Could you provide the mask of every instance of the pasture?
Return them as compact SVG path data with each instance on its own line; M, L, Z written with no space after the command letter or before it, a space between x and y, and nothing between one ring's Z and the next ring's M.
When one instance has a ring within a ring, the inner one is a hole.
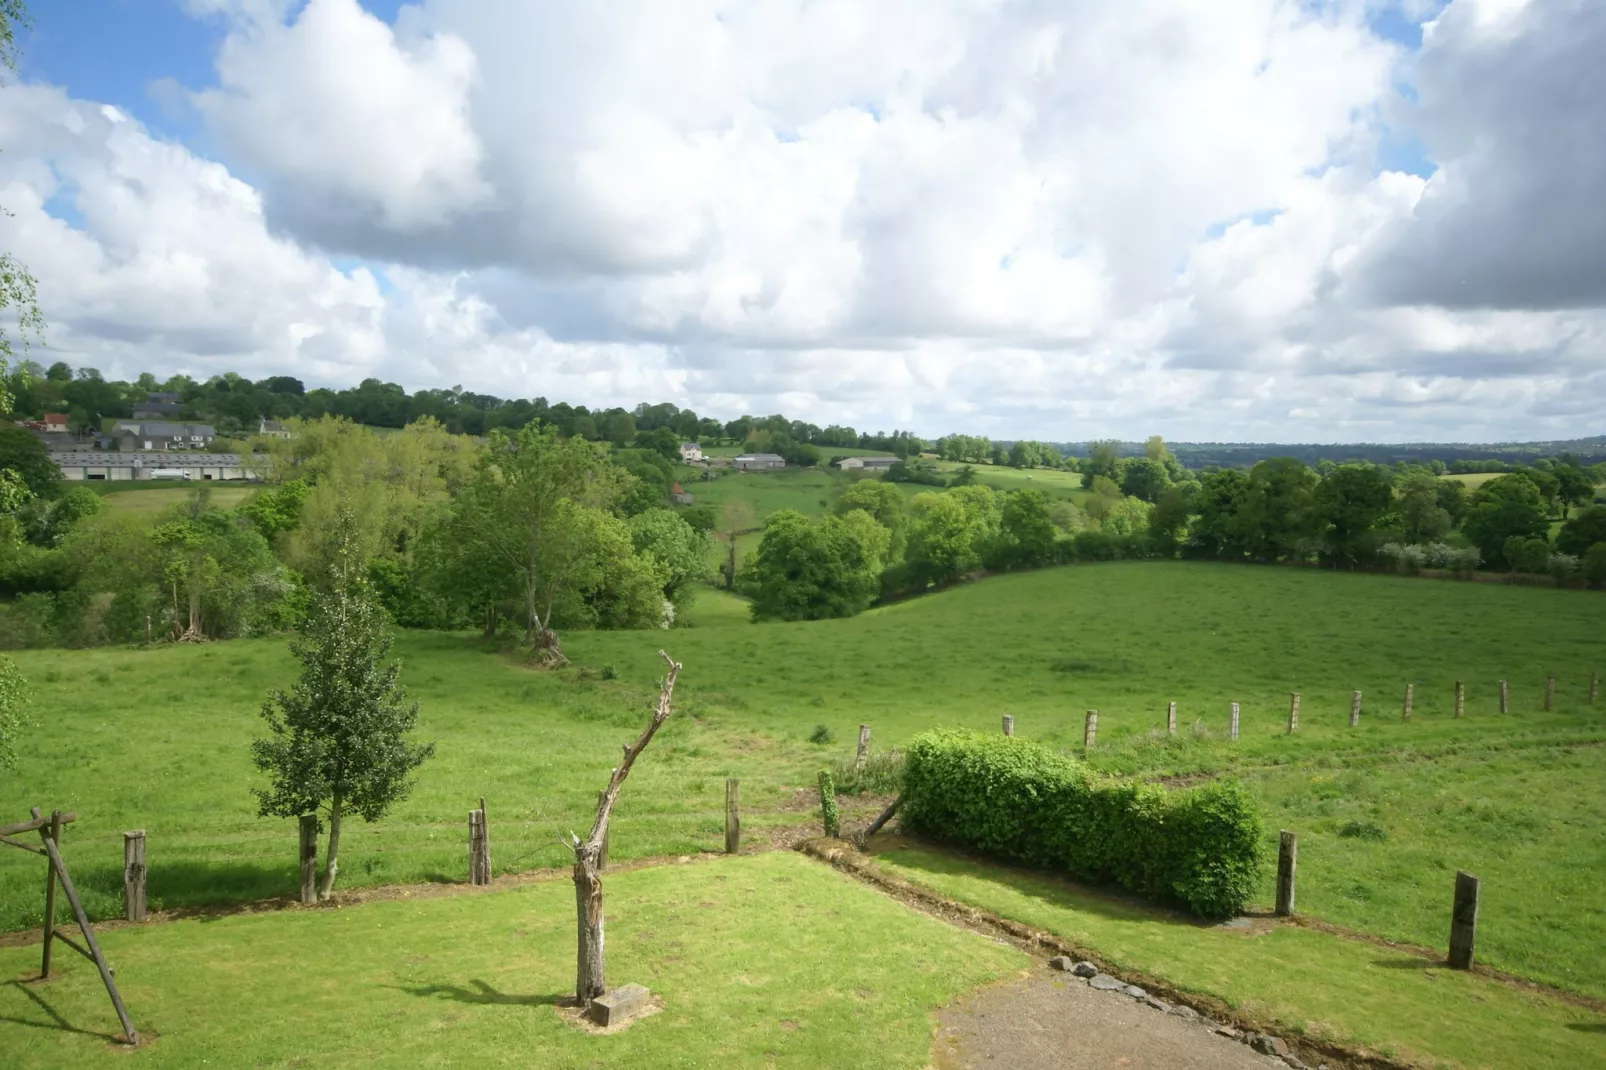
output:
M1079 504L1092 494L1081 486L1081 473L1052 469L1023 469L985 464L972 464L977 483L1002 491L1025 489L1038 489L1051 499L1067 499ZM966 465L960 463L943 461L936 464L938 471L950 477Z
M255 485L244 482L160 481L150 480L130 483L90 482L83 484L100 493L113 510L151 516L187 500L197 487L205 487L210 493L212 504L222 508L232 508L241 504L259 488Z

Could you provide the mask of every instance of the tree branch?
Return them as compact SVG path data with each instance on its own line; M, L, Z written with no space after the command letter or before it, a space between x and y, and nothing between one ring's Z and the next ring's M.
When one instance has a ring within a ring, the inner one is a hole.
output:
M660 655L668 666L668 672L661 684L660 694L650 720L634 744L624 746L623 762L614 769L598 806L596 818L584 845L599 853L616 797L635 760L647 746L659 728L670 716L672 694L681 666L660 649Z

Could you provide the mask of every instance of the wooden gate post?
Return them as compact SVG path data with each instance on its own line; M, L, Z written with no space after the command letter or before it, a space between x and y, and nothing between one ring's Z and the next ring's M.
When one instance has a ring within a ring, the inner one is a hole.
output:
M860 724L859 730L855 764L856 769L863 767L868 754L871 731L868 724Z
M125 848L124 887L125 895L125 916L128 921L141 922L145 920L147 911L146 890L145 830L124 832Z
M1463 871L1458 871L1456 877L1449 955L1449 964L1452 968L1465 970L1472 967L1479 899L1479 878Z
M1289 711L1287 733L1292 734L1297 730L1299 721L1299 713L1301 698L1300 693L1296 692L1290 694L1290 707Z
M1503 714L1507 713L1509 709L1509 699L1508 682L1503 679L1499 681L1499 712Z
M1007 737L1013 737L1014 722L1012 715L1003 715L1001 720L1002 724L1002 733Z
M1276 906L1275 911L1278 916L1292 916L1295 908L1295 877L1297 858L1297 834L1288 830L1281 830L1280 837L1276 890Z
M1550 673L1547 678L1544 702L1544 709L1547 713L1552 710L1556 688L1556 677L1555 673Z
M1402 720L1410 720L1412 714L1414 690L1414 684L1407 683L1405 690L1402 708Z
M1352 703L1349 723L1352 728L1358 726L1360 719L1362 707L1362 692L1357 690L1352 693Z
M1096 710L1087 710L1085 715L1084 738L1084 752L1092 749L1095 743L1096 737L1098 714Z
M1465 694L1464 683L1459 680L1455 682L1454 717L1458 718L1462 717L1464 713L1464 706Z
M1240 707L1238 702L1231 702L1230 706L1229 740L1237 741L1239 734L1239 725Z
M55 903L56 883L54 865L47 865L42 962L41 971L41 979L48 979L50 974L52 950L55 926ZM48 831L41 829L42 837L46 835L59 848L62 822L60 812L53 811Z
M316 904L316 890L318 834L318 820L315 814L300 815L299 825L300 900L305 905Z
M1177 703L1173 701L1168 702L1167 717L1167 734L1173 736L1176 734Z
M725 850L727 854L738 854L740 850L741 832L739 810L739 778L727 778L726 785L725 818Z

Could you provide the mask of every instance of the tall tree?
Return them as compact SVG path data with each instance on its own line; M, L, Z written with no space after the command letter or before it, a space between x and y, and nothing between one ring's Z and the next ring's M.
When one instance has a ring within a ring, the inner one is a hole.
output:
M414 744L408 738L417 721L418 704L409 702L399 680L400 664L387 661L392 643L386 614L366 582L351 519L330 563L327 589L314 594L298 637L291 644L291 652L301 664L301 674L292 691L275 691L260 712L272 734L252 743L253 764L272 778L269 789L255 789L261 816L298 817L311 814L328 815L326 863L318 897L328 899L337 876L342 818L349 811L372 823L410 792L412 771L434 754L434 744Z
M1313 501L1317 527L1321 530L1324 554L1330 561L1347 566L1359 564L1372 556L1373 527L1388 510L1392 499L1391 481L1385 471L1369 464L1343 464L1324 476L1314 490Z
M1482 485L1470 496L1462 530L1482 552L1485 561L1493 568L1510 564L1505 555L1505 547L1509 539L1520 536L1524 539L1546 538L1549 528L1549 514L1541 490L1526 473L1514 473L1498 477Z

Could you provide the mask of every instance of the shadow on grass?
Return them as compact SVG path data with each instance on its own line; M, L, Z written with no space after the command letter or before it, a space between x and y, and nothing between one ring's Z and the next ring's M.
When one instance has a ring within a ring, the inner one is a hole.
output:
M500 992L482 980L474 979L467 986L440 984L416 987L398 986L399 990L420 998L440 998L473 1005L545 1006L559 1005L569 1001L571 997L568 992L548 995L519 995Z
M48 1017L49 1021L0 1015L0 1023L5 1023L76 1034L114 1042L118 1040L118 1035L79 1028L73 1025L51 1006L28 982L14 980L6 983L4 987L15 989L20 992Z
M1591 1033L1606 1034L1606 1023L1601 1022L1593 1023L1575 1023L1567 1023L1566 1028L1580 1032Z

